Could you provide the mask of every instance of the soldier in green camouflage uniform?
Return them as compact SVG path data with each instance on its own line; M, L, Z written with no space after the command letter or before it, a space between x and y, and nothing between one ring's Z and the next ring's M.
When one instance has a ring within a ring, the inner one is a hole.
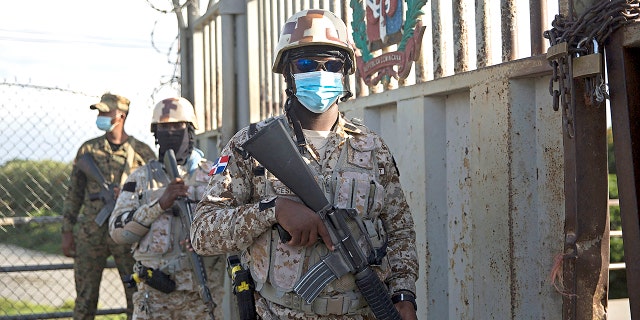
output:
M166 274L175 284L175 290L166 293L154 287L150 281L136 281L138 290L134 295L134 319L208 319L208 311L199 293L199 286L190 263L189 225L184 227L173 206L177 197L187 197L193 208L205 192L209 178L208 174L212 164L204 157L202 151L194 148L195 132L197 123L193 107L189 101L183 98L169 98L157 103L152 118L152 129L159 147L159 158L163 160L166 150L174 150L181 178L169 181L162 162L152 161L130 175L123 187L109 222L110 235L118 243L128 243L132 246L136 263L135 271L139 272L143 268L152 268L155 275ZM209 289L215 303L220 304L224 293L225 261L223 256L203 257ZM213 310L216 318L222 319L222 308L218 307Z
M283 74L287 84L285 114L250 126L239 131L221 152L228 161L226 168L211 178L207 193L198 206L191 230L192 247L200 254L214 254L242 251L242 264L250 270L256 287L256 312L264 319L374 319L373 312L356 285L354 275L348 273L329 283L311 303L307 304L293 289L298 280L334 247L326 227L318 215L310 209L286 186L243 150L242 144L273 120L288 123L289 133L329 201L335 208L355 208L366 230L358 236L358 244L364 252L386 252L383 256L369 260L370 266L387 288L396 309L403 319L416 319L415 288L418 272L413 220L399 181L399 173L389 149L380 137L359 122L345 119L338 110L338 101L350 98L348 76L355 72L354 55L345 24L332 13L324 10L304 10L292 16L283 26L272 71ZM276 224L285 229L292 237L287 243L282 242Z
M62 235L62 250L66 257L74 257L74 272L76 287L76 297L74 309L74 319L93 319L96 314L102 273L109 256L113 256L120 275L123 276L131 272L134 263L130 247L114 243L108 235L108 228L106 223L100 226L94 221L99 212L105 204L102 200L91 196L100 192L101 186L98 182L85 174L74 165L72 171L67 195L64 201ZM91 156L107 183L114 185L114 197L117 197L121 184L130 172L143 165L149 160L155 158L155 153L148 145L127 134L124 130L125 121L128 114L130 101L122 96L106 93L101 97L101 101L89 107L99 111L96 123L99 129L107 131L105 135L86 141L78 150L75 162L86 153ZM132 295L134 290L129 289L125 291L127 302L127 314L130 319L132 308Z

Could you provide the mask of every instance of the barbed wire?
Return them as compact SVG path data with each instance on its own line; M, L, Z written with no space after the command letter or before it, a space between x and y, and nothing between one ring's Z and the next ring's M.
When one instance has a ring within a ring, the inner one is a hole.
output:
M49 86L39 85L28 83L8 82L6 79L1 82L0 81L0 85L5 86L16 87L36 89L41 90L56 91L70 93L87 97L93 97L97 98L98 96L79 91L57 87L57 86L53 87Z
M160 84L153 90L152 97L166 87L178 90L179 91L181 86L180 67L180 50L179 46L180 28L179 24L176 28L176 35L174 39L167 50L163 52L156 44L155 39L155 33L159 19L156 19L151 34L151 45L155 51L161 54L166 55L167 59L166 60L169 65L173 66L173 70L172 74L163 77L159 80ZM172 6L170 10L161 9L150 0L146 0L146 2L150 8L165 15L170 14L176 14L176 8L174 4L171 0L164 0ZM180 9L181 9L188 5L191 0L187 0L184 4L179 5Z

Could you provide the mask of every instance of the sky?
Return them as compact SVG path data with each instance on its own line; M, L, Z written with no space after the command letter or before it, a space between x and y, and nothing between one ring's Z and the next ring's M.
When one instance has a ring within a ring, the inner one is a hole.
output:
M0 82L12 85L0 85L1 107L4 116L0 118L0 164L13 158L46 159L70 161L83 141L104 133L95 127L97 111L89 109L89 105L97 102L103 93L110 92L125 96L131 100L131 110L125 126L126 131L153 147L154 141L149 129L152 107L160 99L180 94L176 87L160 85L174 74L178 28L175 13L163 13L153 9L152 5L162 10L171 10L171 0L70 0L60 1L38 0L21 0L17 1L4 1L0 16ZM32 87L59 88L63 90L26 89L15 84Z
M124 130L154 147L154 141L149 131L150 111L154 104L161 99L179 94L176 88L160 84L174 74L178 30L175 14L160 12L153 7L167 11L171 8L171 0L69 0L61 1L39 0L4 1L0 16L0 83L23 84L48 88L62 88L74 93L43 94L43 90L28 91L0 86L1 107L5 116L0 118L0 139L6 148L0 147L0 163L15 158L51 158L55 160L70 160L83 140L102 134L95 126L96 110L89 110L88 105L98 102L100 95L107 91L125 96L131 100L131 110ZM52 105L68 112L62 118L51 118ZM63 126L70 122L75 123L79 134L71 133ZM34 120L44 116L50 118L33 131ZM42 94L39 102L35 96L25 97L25 91L29 96L33 93ZM40 150L36 156L25 154L34 149ZM526 15L519 22L526 26L528 22ZM64 142L64 151L54 148ZM37 139L29 146L22 142ZM19 105L23 109L16 111L14 105ZM73 137L61 142L65 135ZM33 149L33 145L46 147ZM524 40L520 45L528 46Z
M0 12L0 79L7 81L29 82L40 85L57 85L97 95L105 91L113 91L126 96L157 87L162 76L170 75L174 69L168 62L167 53L177 34L177 25L174 13L164 14L154 10L146 0L72 0L58 1L36 0L5 1ZM152 4L167 10L171 0L153 0ZM152 39L161 51L157 52L152 46Z

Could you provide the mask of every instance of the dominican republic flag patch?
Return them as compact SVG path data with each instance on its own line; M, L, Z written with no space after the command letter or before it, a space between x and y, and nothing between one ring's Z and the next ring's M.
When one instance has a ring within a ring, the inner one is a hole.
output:
M219 158L217 160L214 164L209 172L209 176L222 173L225 170L229 160L230 156L226 155Z

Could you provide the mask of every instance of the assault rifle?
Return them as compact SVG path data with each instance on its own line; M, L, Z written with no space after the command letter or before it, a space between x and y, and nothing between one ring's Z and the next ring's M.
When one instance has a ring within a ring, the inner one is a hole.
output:
M114 208L116 202L114 189L117 185L108 183L102 174L91 155L87 153L83 153L77 160L75 164L84 174L97 182L101 186L101 190L97 193L89 194L89 199L93 201L98 200L103 200L104 205L95 218L95 222L101 227L109 217Z
M325 194L318 185L311 171L300 155L285 127L283 120L276 120L257 132L242 145L244 149L299 197L306 205L320 216L328 231L334 246L335 250L322 257L320 262L311 267L309 271L295 284L293 290L304 299L309 305L325 287L332 281L348 273L352 273L355 278L355 283L377 319L401 319L389 296L386 287L371 268L365 254L359 246L347 223L347 218L352 220L358 217L355 209L345 209L333 207L326 198Z
M203 261L201 256L191 250L189 257L193 271L199 285L200 289L199 293L205 304L211 320L215 319L213 311L216 305L212 298L210 291L207 285L207 276ZM193 220L193 214L187 198L183 197L179 197L173 204L179 209L181 222L184 230L189 230ZM174 151L170 149L165 152L164 159L164 165L171 182L176 178L180 177Z

